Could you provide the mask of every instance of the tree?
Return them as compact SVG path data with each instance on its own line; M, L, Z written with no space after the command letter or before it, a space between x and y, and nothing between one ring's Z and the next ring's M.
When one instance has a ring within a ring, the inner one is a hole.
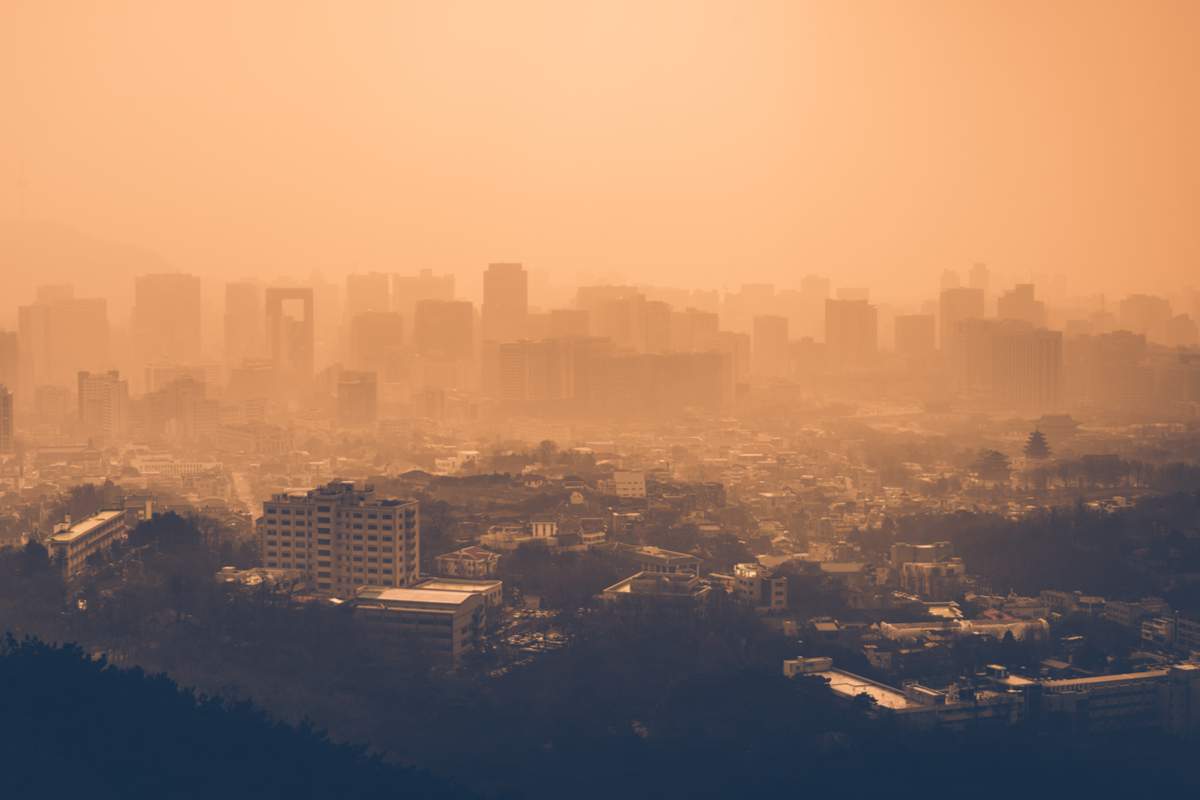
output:
M1051 451L1048 445L1045 435L1039 430L1036 429L1030 433L1024 448L1024 454L1027 459L1034 460L1044 460L1050 457Z

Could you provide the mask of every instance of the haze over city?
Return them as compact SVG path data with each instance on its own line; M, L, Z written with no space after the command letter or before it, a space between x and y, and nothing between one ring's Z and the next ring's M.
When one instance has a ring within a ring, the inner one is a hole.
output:
M442 2L8 2L0 5L0 749L4 797L320 797L541 798L940 797L1188 797L1200 786L1200 235L1199 4L1183 2Z

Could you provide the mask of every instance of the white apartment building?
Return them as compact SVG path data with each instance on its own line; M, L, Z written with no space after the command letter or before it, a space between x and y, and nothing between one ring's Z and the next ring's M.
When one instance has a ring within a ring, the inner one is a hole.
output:
M613 475L614 494L620 498L646 498L645 472L621 471L615 471Z
M69 518L55 527L55 531L48 541L48 549L51 557L61 566L64 576L69 578L78 574L92 555L106 550L119 541L123 541L128 535L127 516L125 510L105 510L74 523Z
M276 494L263 504L263 516L258 519L257 526L264 567L275 569L296 569L302 572L318 594L352 598L359 586L404 587L416 582L419 575L419 505L417 501L376 497L372 485L358 490L352 481L335 481L319 488L291 490Z

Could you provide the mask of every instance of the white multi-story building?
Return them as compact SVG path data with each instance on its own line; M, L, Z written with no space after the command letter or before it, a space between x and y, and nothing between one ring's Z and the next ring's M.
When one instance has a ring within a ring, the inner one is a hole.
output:
M419 509L417 501L376 497L372 485L359 489L350 481L335 481L315 489L290 490L276 494L263 504L263 515L257 522L263 564L268 568L302 570L317 594L351 597L359 586L405 587L415 582L419 575Z
M72 524L69 518L55 527L55 531L48 541L48 549L52 558L61 566L65 577L72 577L80 572L92 555L106 550L119 541L123 541L128 536L128 518L125 510L104 510Z
M613 475L614 492L617 497L624 498L646 498L645 472L617 471Z

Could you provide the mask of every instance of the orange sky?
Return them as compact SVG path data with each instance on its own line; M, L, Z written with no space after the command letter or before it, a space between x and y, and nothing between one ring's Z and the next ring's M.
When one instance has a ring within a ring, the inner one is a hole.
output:
M1200 51L1198 2L670 2L659 0L452 2L77 2L5 0L0 5L0 217L48 220L157 252L177 268L211 276L429 267L457 271L468 294L488 260L520 260L562 284L603 272L651 282L731 287L753 279L794 286L805 272L830 273L836 285L873 285L879 296L933 294L941 270L983 259L1013 278L1061 270L1076 290L1167 290L1200 274Z

